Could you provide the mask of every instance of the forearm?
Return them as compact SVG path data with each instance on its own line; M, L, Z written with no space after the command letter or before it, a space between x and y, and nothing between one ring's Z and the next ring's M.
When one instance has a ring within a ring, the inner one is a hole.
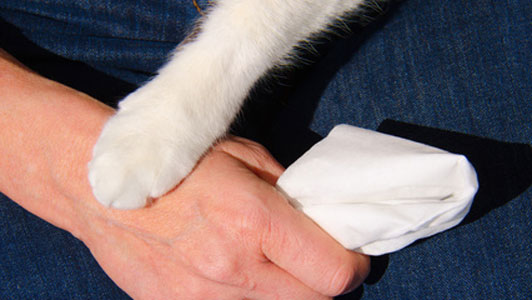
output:
M55 225L74 233L78 230L76 220L78 216L74 201L87 201L91 194L86 178L87 171L85 167L90 158L90 150L96 139L101 127L113 112L111 108L105 106L85 95L42 77L25 68L0 49L0 191L29 211Z
M135 299L172 299L186 297L201 299L221 298L226 299L248 298L259 299L331 299L320 294L338 295L352 284L360 284L369 271L368 258L346 250L301 213L293 209L272 184L284 170L261 146L242 139L233 139L222 142L206 155L187 178L175 189L146 208L130 211L120 211L105 208L94 199L87 177L87 164L91 157L91 151L105 122L114 111L89 97L41 77L8 60L4 54L0 54L0 190L32 213L72 233L83 241L108 275L123 289Z

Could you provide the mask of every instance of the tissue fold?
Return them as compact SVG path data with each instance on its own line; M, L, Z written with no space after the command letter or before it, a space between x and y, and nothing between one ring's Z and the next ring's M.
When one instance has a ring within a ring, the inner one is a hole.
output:
M287 169L278 180L277 186L288 198L296 208L301 210L347 249L371 255L380 255L396 251L421 238L428 237L458 224L468 212L478 187L477 177L474 169L464 156L450 153L433 147L388 135L347 125L337 125L327 137L315 145Z

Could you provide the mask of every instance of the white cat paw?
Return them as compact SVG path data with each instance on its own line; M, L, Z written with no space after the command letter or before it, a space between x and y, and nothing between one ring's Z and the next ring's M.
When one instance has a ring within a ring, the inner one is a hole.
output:
M204 150L205 146L191 141L190 128L173 129L159 119L141 112L120 112L111 118L105 126L98 141L93 150L93 157L89 165L89 179L95 198L105 206L121 209L132 209L144 207L149 199L162 196L178 184L192 169Z

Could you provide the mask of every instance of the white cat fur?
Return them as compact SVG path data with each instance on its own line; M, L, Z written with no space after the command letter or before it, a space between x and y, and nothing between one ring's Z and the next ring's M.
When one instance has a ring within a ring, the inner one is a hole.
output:
M131 209L143 207L148 199L160 197L171 189L189 173L203 153L219 138L225 134L251 88L261 76L274 67L284 63L298 43L323 30L340 17L360 7L364 0L219 0L202 21L200 33L190 41L178 47L169 61L152 80L127 97L120 103L118 112L106 124L93 151L93 158L89 165L89 179L96 199L104 205L121 209Z

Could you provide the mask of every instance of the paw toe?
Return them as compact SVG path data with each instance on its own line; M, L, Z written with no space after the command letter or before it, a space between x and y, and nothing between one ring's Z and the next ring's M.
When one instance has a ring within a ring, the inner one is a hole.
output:
M101 156L93 159L89 166L89 180L92 187L94 196L99 202L108 207L112 207L120 209L133 209L142 207L145 205L148 194L144 184L137 179L134 173L130 172L109 157Z

